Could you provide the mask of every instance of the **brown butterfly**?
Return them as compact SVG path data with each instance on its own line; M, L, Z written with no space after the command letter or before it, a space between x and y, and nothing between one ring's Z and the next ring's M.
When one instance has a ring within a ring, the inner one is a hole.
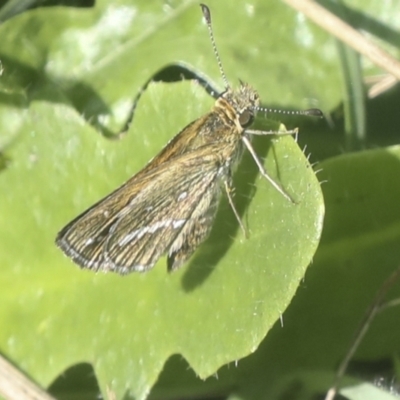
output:
M140 171L119 188L78 216L58 233L56 243L73 261L83 267L99 271L112 271L125 274L135 271L146 271L152 268L161 256L167 253L167 264L170 271L179 268L208 236L212 227L221 194L225 192L235 215L242 229L243 225L232 200L232 175L245 147L249 150L263 176L286 198L291 201L290 196L265 171L250 142L250 135L293 134L298 130L279 132L249 130L257 111L267 111L259 107L259 97L256 91L242 82L236 91L231 88L224 73L213 35L209 7L200 4L208 27L212 44L226 89L217 99L211 111L188 125L169 142L165 148ZM296 113L306 115L322 115L319 110L312 109Z

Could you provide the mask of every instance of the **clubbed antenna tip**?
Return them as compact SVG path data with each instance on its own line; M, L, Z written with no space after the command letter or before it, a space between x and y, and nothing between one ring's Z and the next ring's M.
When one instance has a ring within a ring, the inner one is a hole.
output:
M201 3L200 4L204 18L206 19L207 24L211 24L211 16L210 9L205 4Z
M318 117L322 118L323 116L323 114L321 110L319 109L314 108L310 109L304 110L304 115L306 115Z

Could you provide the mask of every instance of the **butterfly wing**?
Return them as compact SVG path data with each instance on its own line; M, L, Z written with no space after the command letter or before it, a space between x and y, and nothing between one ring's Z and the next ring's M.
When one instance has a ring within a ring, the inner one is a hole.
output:
M153 168L140 173L114 192L93 206L70 223L57 235L56 244L77 263L83 267L97 270L114 271L124 274L134 271L144 271L150 269L156 262L171 246L178 236L180 242L185 243L185 226L189 233L193 222L198 220L216 200L219 196L220 162L217 149L212 145L201 147L190 152L176 157ZM180 248L176 242L173 248Z

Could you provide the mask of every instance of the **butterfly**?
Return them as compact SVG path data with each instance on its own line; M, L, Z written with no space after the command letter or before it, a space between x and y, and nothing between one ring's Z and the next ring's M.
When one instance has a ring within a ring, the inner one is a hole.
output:
M135 271L143 272L150 270L162 255L167 254L168 271L176 270L185 263L208 236L213 225L221 195L225 193L241 228L245 230L234 204L232 196L232 176L244 150L250 151L262 175L289 201L293 201L283 188L268 175L253 149L250 139L252 135L296 134L297 130L280 132L250 130L257 111L267 111L260 107L259 95L250 85L241 82L239 88L235 90L230 86L224 73L212 31L210 10L206 5L200 4L208 27L213 48L226 88L219 96L210 112L192 122L179 133L140 171L120 187L75 218L57 234L56 245L76 263L82 267L98 271L110 271L125 274ZM308 115L321 115L319 110L311 109L296 113Z

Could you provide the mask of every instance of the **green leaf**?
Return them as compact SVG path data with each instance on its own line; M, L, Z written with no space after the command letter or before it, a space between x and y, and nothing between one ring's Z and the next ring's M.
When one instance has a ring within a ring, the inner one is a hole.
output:
M129 176L127 170L143 162L183 124L171 118L192 120L193 107L182 106L178 116L174 111L176 103L189 104L195 97L198 104L210 103L199 87L183 83L177 88L159 84L151 86L142 99L130 134L121 141L108 141L96 136L94 131L84 126L78 129L79 121L65 107L38 104L32 109L48 128L30 136L26 133L24 140L13 148L14 159L11 166L1 177L2 192L1 207L7 219L2 220L1 239L3 262L7 267L2 270L2 280L7 283L3 295L8 300L1 317L5 328L1 335L2 346L12 359L21 361L23 367L40 381L46 383L69 364L82 360L92 361L102 386L110 385L120 396L128 386L141 398L154 383L165 361L171 354L181 353L200 376L207 377L227 362L244 356L255 350L265 334L289 303L315 250L320 232L323 209L317 182L303 154L291 138L272 139L267 164L273 176L279 176L284 187L298 200L299 204L291 204L263 180L256 182L257 170L247 156L237 177L237 204L249 227L251 238L245 241L226 202L222 204L212 235L189 264L173 275L167 275L164 258L151 272L144 275L134 274L126 277L98 274L74 268L69 260L63 257L53 244L55 233L66 222ZM35 343L24 339L28 330L36 333ZM51 366L43 355L44 351L52 357ZM30 132L33 126L27 126L25 131Z
M294 400L307 400L311 398L325 398L327 388L331 386L334 378L333 373L309 370L299 370L292 374L287 374L284 379L280 380L278 385L275 385L275 390L273 394L269 393L267 398L278 399L284 396ZM340 383L341 388L337 391L347 399L352 400L393 400L397 398L394 393L389 392L389 388L385 389L384 385L377 379L376 386L370 383L366 383L354 378L344 377Z
M151 2L120 1L99 1L95 9L86 11L63 8L37 10L25 13L3 24L1 28L2 38L0 53L6 72L3 81L28 90L32 96L37 84L42 85L42 73L60 88L72 103L79 106L84 115L107 115L107 125L114 128L124 120L130 100L150 77L166 65L177 62L191 67L207 77L211 77L222 90L222 83L205 25L197 2L190 1L180 2L164 7ZM329 109L340 101L340 91L338 63L333 58L337 50L325 34L282 4L269 4L259 1L246 6L213 1L209 3L212 13L216 39L226 73L230 81L235 84L239 78L252 84L259 90L262 99L270 105L288 108L305 108L318 105L321 109ZM321 55L320 48L325 45L325 53ZM47 96L45 100L61 101ZM325 81L328 76L330 81L328 86ZM324 81L324 91L319 90ZM290 31L285 26L294 27Z
M290 306L283 315L283 324L276 324L259 347L258 351L240 362L238 367L219 371L219 388L233 382L240 392L242 398L278 398L285 394L294 399L301 398L300 393L309 393L311 384L300 383L292 375L301 371L305 373L323 372L331 374L331 379L325 387L333 383L334 372L348 350L361 321L379 289L384 282L399 265L400 253L398 244L400 240L400 180L400 145L387 148L343 155L325 161L320 164L321 171L318 175L322 182L326 211L322 238L312 263ZM399 306L386 309L374 319L352 361L369 366L367 362L388 365L393 354L399 353ZM388 294L388 300L399 298L400 288L397 283ZM355 372L348 371L348 375L357 374L359 378L363 371L355 368ZM374 372L376 377L385 376L386 370ZM321 386L320 380L315 377L313 385Z
M41 384L46 385L67 367L81 361L91 362L104 392L109 385L120 397L129 390L138 398L144 398L156 380L167 358L174 353L182 354L199 376L206 377L226 363L254 352L265 335L289 304L317 246L322 226L323 206L319 185L305 157L292 138L258 138L254 143L269 172L298 202L292 205L259 176L254 161L246 155L235 178L237 207L249 230L250 238L245 240L226 201L222 202L212 234L188 264L175 274L167 275L164 258L151 272L123 277L79 270L53 246L56 232L68 221L135 173L184 126L210 109L214 102L194 83L151 85L140 100L131 129L120 141L108 141L93 129L89 116L94 116L112 130L120 126L127 115L132 96L157 71L167 64L181 60L218 79L219 73L197 3L188 2L163 9L151 3L101 2L95 10L79 11L60 8L30 11L1 25L0 57L4 68L1 85L0 144L9 161L0 174L0 248L1 272L0 347L7 356ZM262 1L245 10L216 2L211 4L216 36L227 74L234 81L237 76L254 84L265 99L289 107L300 106L304 97L317 87L308 68L296 66L277 51L276 39L284 46L294 39L279 29L281 22L268 18L277 6L266 6ZM263 39L267 19L276 35L270 42ZM294 19L295 15L281 6L283 18ZM301 75L304 83L299 88L293 84ZM318 55L313 50L305 49L303 56ZM325 96L326 105L332 101L332 96ZM332 84L330 95L337 91ZM229 12L230 22L223 19Z
M371 384L365 383L341 389L340 393L345 396L351 400L394 400L398 398L398 395L394 393L390 393L383 390Z

